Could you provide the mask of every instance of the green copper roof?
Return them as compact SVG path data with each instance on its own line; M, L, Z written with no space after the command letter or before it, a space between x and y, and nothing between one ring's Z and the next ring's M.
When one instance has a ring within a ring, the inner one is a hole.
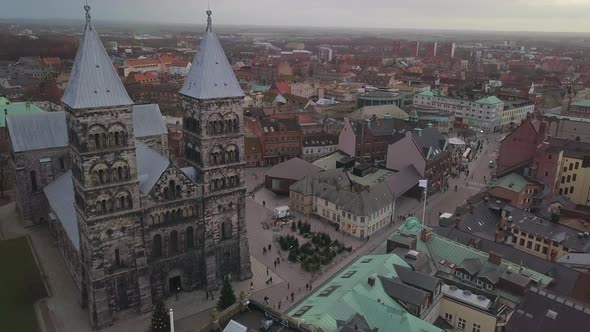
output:
M589 107L590 107L590 99L584 99L582 100L577 101L571 104L574 106Z
M494 104L502 103L502 100L501 100L495 96L489 96L476 101L475 101L476 103L493 105Z
M429 91L425 91L418 93L418 95L425 96L433 97L434 96L438 96L438 92L437 94L436 92L432 90L427 90Z
M417 217L410 217L402 224L398 230L402 233L417 234L417 250L421 252L428 252L436 264L438 269L452 274L452 270L449 266L451 263L456 265L460 264L464 259L471 258L475 258L484 262L488 261L489 254L476 249L437 235L438 234L432 233L427 243L422 241L419 233L423 227ZM552 282L553 278L538 272L523 267L523 271L529 272L531 279L537 283L538 287L545 287ZM521 265L503 259L502 264L505 268L509 268L513 271L520 271ZM445 265L439 265L442 260L446 261Z
M0 128L4 128L6 126L5 113L6 109L6 114L11 115L19 115L33 113L43 112L45 111L33 104L28 102L18 102L12 103L7 99L3 97L0 97Z
M377 276L383 276L393 278L398 277L393 264L409 267L401 258L393 254L386 255L369 255L358 258L353 264L342 270L334 277L320 287L304 301L292 309L288 314L294 318L300 319L325 331L335 331L337 327L337 320L348 320L357 313L363 316L371 328L377 328L381 331L434 332L441 332L442 330L429 323L406 312L401 305L390 297L384 290L380 280ZM375 276L375 286L370 286L367 280L371 276ZM299 311L306 307L311 307L303 313Z
M515 173L511 173L497 180L494 186L499 187L515 192L520 192L526 185L530 183L527 179L520 175Z

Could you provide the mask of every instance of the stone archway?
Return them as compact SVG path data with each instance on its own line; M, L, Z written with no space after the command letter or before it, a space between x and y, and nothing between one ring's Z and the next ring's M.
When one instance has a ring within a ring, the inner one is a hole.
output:
M174 295L185 290L186 282L184 275L183 270L179 268L175 268L168 273L165 281L166 293L170 296Z

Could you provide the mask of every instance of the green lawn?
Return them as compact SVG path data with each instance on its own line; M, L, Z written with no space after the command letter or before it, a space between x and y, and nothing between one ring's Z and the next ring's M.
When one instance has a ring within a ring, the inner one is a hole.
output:
M23 237L15 239L0 241L0 322L2 322L2 331L40 331L34 310L33 304L38 300L47 296L47 293L42 280L30 247L26 238Z

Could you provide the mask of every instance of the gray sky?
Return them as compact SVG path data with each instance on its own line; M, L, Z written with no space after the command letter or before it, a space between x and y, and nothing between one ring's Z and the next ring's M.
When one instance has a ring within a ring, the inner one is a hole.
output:
M220 24L246 24L337 27L454 29L531 31L565 31L590 32L590 0L384 0L209 0L213 11L213 22ZM106 20L121 20L174 23L205 23L205 16L208 0L89 0L94 18ZM83 14L82 6L84 0L1 0L3 3L0 18L81 18Z

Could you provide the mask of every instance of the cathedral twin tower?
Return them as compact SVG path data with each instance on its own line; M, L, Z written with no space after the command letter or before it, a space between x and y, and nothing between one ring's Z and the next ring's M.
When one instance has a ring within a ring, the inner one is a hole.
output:
M79 236L79 270L71 272L80 282L82 302L89 309L91 324L94 328L102 328L133 312L148 312L155 303L177 292L217 287L225 277L243 280L251 277L250 261L245 222L244 144L242 103L244 95L212 27L209 10L207 28L180 93L182 103L186 167L181 169L134 138L133 102L129 97L91 22L90 7L86 6L86 24L66 91L62 100L66 113L77 225Z

